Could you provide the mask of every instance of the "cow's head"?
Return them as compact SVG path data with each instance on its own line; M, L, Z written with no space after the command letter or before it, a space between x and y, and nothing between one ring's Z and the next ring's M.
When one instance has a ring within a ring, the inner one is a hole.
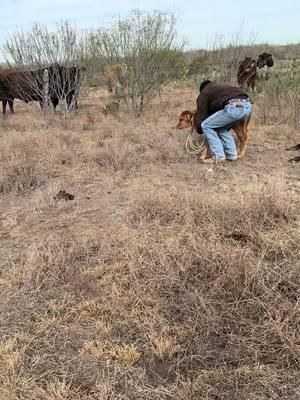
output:
M195 114L196 116L196 111L193 112L189 111L183 111L180 116L179 119L179 121L176 127L178 129L185 129L192 126L194 124Z
M274 62L271 54L264 52L258 56L257 65L258 68L262 68L266 65L269 68L273 66L274 64Z

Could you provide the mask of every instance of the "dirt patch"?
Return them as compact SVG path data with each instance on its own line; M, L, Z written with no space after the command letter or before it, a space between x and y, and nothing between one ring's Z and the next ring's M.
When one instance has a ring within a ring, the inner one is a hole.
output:
M0 203L0 287L3 294L0 304L0 395L5 399L53 400L58 398L80 400L133 398L151 400L200 398L223 399L276 398L296 398L299 379L299 250L299 164L288 164L291 152L284 149L299 141L300 134L285 126L264 127L252 125L248 149L244 161L206 167L184 154L183 147L186 134L173 129L177 117L191 102L187 96L179 101L170 97L167 109L159 105L137 121L121 113L119 117L98 115L101 104L86 102L77 116L67 121L56 115L45 124L36 113L33 117L27 109L9 119L0 142L3 158L0 164L2 184ZM73 201L55 200L55 195L63 190L74 195ZM19 166L31 165L31 172L17 173ZM20 131L23 117L29 123ZM27 179L35 176L34 186Z

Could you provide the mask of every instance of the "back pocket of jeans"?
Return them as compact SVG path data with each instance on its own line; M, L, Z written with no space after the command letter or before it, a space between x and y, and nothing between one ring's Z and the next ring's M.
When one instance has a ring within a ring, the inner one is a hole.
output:
M244 114L244 112L243 107L238 107L232 104L228 104L225 109L226 113L236 119L241 119Z

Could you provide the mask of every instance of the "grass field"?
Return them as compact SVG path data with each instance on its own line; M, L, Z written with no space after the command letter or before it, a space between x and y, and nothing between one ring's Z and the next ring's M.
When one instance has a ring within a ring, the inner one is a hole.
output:
M15 104L16 115L0 120L0 240L0 400L119 400L123 399L188 400L209 399L220 400L299 399L300 364L300 268L299 199L300 185L299 164L289 164L288 159L297 154L284 149L300 141L300 131L276 114L264 119L273 105L261 94L255 103L248 150L243 161L213 166L202 165L184 153L184 143L187 133L175 129L179 114L185 109L194 109L197 93L178 87L167 92L153 103L142 117L135 119L121 110L117 117L103 115L101 109L110 100L104 92L82 100L77 114L68 119L55 115L44 122L36 105ZM65 190L76 197L73 201L53 200L58 190Z

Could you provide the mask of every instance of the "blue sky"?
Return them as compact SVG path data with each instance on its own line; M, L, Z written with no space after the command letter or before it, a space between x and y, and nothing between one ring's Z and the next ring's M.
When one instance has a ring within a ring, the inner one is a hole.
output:
M93 27L105 23L109 23L115 16L125 15L134 8L145 10L159 9L163 11L169 10L175 13L178 19L178 31L180 35L188 40L190 48L206 47L208 41L218 32L230 36L231 33L239 31L242 25L247 38L251 36L251 32L255 32L256 42L265 42L282 44L300 42L300 0L253 0L247 1L233 0L143 0L143 2L134 0L112 0L106 1L100 0L0 0L0 47L7 37L20 28L27 29L35 22L50 26L54 26L56 22L62 21L67 19L81 29Z

